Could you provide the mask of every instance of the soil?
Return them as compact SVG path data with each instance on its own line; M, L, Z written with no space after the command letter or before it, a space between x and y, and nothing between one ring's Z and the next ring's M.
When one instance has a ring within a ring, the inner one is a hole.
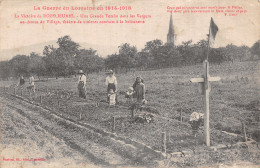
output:
M114 131L119 135L141 142L151 147L156 150L161 150L161 133L165 131L167 132L167 152L176 152L180 150L199 148L205 148L203 141L203 132L201 127L196 137L193 136L191 126L187 122L183 122L161 116L152 111L155 115L154 121L150 123L143 123L135 122L131 117L131 111L125 102L117 106L110 106L106 103L101 103L106 100L98 100L99 104L97 107L95 96L91 95L86 99L81 99L75 94L70 94L70 96L65 95L61 96L55 90L47 94L43 92L42 105L52 108L54 113L60 114L64 117L77 121L89 123L95 127L103 129L112 133L112 117L116 117L115 129ZM212 136L211 143L212 145L223 144L232 144L244 140L239 137L235 137L221 133L221 130L213 129L211 131ZM34 98L30 98L34 101L39 102L39 96ZM138 111L135 115L137 115L142 112ZM99 95L99 97L106 97L103 95ZM150 109L146 107L144 110ZM58 105L58 100L59 102L59 108Z
M79 128L69 127L61 123L57 123L50 118L46 118L40 114L44 112L36 108L29 107L22 102L18 102L11 99L1 98L0 97L2 117L1 123L2 141L1 139L2 147L1 158L5 158L0 167L7 167L11 166L16 167L20 166L27 167L87 167L113 166L112 167L121 165L132 165L132 163L129 159L123 158L110 149L95 142L86 140L84 133ZM26 158L31 159L44 159L44 161L22 161ZM15 158L22 160L20 161L8 161L8 159L17 159Z
M35 167L105 167L153 167L148 164L144 165L132 160L128 159L109 148L109 146L104 146L94 139L89 138L87 134L78 127L66 124L55 119L46 111L17 99L12 96L0 97L2 118L1 122L2 140L2 148L1 157L7 159L25 158L36 159L42 158L46 161L3 161L1 167ZM253 167L259 166L260 152L257 144L235 147L225 150L210 151L202 145L196 144L197 140L185 133L183 137L179 136L178 137L172 136L168 142L178 146L177 151L181 151L185 149L181 146L193 146L198 145L198 148L194 147L194 154L191 156L171 158L165 159L160 162L158 166L165 167L222 167L226 167L237 166L241 164ZM118 118L118 124L122 121L127 122L128 118ZM152 125L140 124L141 128L146 129ZM120 126L115 129L120 135ZM147 143L150 140L145 139ZM82 105L82 102L77 103ZM110 108L115 110L117 108ZM172 146L168 144L167 146Z

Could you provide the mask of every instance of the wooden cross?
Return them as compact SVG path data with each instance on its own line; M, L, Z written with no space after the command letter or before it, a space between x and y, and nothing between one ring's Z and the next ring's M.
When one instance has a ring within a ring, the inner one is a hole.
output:
M202 78L193 78L189 80L193 83L200 83L202 88L202 93L204 96L204 130L205 142L207 146L210 146L210 141L209 124L209 101L210 83L208 82L218 81L222 78L218 77L210 77L209 72L209 64L207 60L204 63L204 69L205 71L203 76L202 74Z

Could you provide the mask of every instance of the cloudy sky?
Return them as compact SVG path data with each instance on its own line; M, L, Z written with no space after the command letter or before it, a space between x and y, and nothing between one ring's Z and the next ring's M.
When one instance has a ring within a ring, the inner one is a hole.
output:
M176 36L176 43L179 44L183 41L192 40L196 42L201 39L205 39L208 32L211 17L213 17L215 22L219 28L215 44L216 47L232 43L236 45L246 45L251 46L256 41L260 39L260 2L257 0L169 0L80 0L2 0L0 4L0 51L7 50L14 50L22 47L50 41L55 41L60 37L66 35L70 35L73 40L80 43L86 43L95 46L100 46L109 54L117 52L117 46L126 42L136 46L138 50L142 49L147 41L156 39L160 39L165 43L168 30L170 14L167 10L167 6L175 7L179 6L183 7L206 6L242 6L248 13L240 13L236 16L226 16L222 13L213 13L199 14L189 13L187 14L173 13L173 22ZM54 14L65 13L72 13L76 16L83 14L115 14L122 15L136 14L151 15L150 19L145 20L145 24L71 24L54 25L46 24L29 24L21 25L14 15L27 14L42 14L50 13ZM131 6L133 10L123 11L66 11L55 11L33 10L34 6L39 7L47 6L58 7L70 7L93 6L92 1L95 2L95 7L103 6Z

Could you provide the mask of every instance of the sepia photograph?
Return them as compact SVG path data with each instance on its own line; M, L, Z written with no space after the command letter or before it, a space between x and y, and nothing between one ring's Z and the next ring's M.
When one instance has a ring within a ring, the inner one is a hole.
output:
M84 0L0 0L0 168L98 168L102 167L121 168L260 168L260 16L260 0L254 0Z

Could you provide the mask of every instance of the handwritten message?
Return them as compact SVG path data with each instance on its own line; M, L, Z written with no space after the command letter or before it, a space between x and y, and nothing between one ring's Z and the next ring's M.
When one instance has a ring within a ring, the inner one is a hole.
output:
M170 12L178 14L196 14L211 13L215 13L222 14L225 16L237 16L240 14L244 14L248 11L241 6L167 6L167 12Z

